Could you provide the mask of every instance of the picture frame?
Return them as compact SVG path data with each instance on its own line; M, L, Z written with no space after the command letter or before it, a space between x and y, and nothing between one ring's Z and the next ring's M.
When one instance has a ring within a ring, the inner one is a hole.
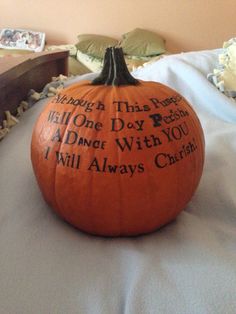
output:
M32 51L36 52L40 52L44 49L45 41L45 33L22 29L5 28L1 30L0 35L0 48L7 49L19 49Z

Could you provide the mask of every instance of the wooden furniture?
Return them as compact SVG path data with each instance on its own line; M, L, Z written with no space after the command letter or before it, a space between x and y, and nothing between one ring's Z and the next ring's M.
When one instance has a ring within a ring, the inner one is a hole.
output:
M4 110L5 111L9 110L12 114L16 114L16 109L21 101L27 98L27 95L30 89L40 92L47 83L50 82L53 76L57 76L61 74L68 75L68 59L69 51L54 51L52 52L31 53L20 57L5 57L0 59L0 126L5 118Z

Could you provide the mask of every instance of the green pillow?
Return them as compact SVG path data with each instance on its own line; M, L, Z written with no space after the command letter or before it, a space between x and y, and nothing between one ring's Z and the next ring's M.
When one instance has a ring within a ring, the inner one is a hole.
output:
M110 37L99 35L87 34L83 34L78 36L78 42L76 45L77 49L81 51L81 52L97 58L103 58L104 56L105 50L107 47L114 46L118 44L118 40L115 39Z
M146 30L137 28L132 31L122 35L122 39L120 43L120 45L123 49L124 53L128 55L139 56L149 56L158 55L166 52L165 46L165 42L163 38L157 34L153 32Z
M91 71L94 72L101 72L103 63L103 60L100 58L95 57L84 53L79 50L77 50L77 57L76 55L77 60Z
M76 60L76 58L69 56L68 61L68 65L69 75L82 75L91 72L89 69L80 62Z

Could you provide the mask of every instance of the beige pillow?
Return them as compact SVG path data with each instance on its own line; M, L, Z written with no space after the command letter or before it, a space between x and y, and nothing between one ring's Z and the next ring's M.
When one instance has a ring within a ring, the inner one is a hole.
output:
M77 49L81 52L88 55L98 58L102 58L104 57L105 49L110 46L114 46L118 44L118 40L115 39L107 36L88 34L83 34L78 36L78 42L76 45Z
M122 39L120 43L120 45L123 49L124 53L128 55L139 56L149 56L158 55L164 53L165 53L166 49L165 48L165 42L163 38L156 33L146 30L138 28L137 28L132 31L122 35Z

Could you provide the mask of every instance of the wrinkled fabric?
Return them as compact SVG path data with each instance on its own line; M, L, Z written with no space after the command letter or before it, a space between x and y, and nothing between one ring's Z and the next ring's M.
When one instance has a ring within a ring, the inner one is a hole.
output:
M75 229L63 221L47 206L42 198L33 173L30 160L30 144L32 129L38 115L45 104L45 100L41 100L23 115L20 122L0 144L0 313L5 314L39 314L43 313L58 314L102 314L106 313L145 314L190 314L221 313L236 314L236 151L236 105L232 100L219 92L207 79L207 75L216 65L218 58L218 50L178 54L166 57L133 73L138 79L158 81L168 85L178 91L192 104L200 119L205 134L206 152L204 171L200 184L193 198L185 209L174 222L149 235L131 238L102 238L88 235ZM96 74L91 74L75 78L66 84L71 84L85 78L92 78Z

